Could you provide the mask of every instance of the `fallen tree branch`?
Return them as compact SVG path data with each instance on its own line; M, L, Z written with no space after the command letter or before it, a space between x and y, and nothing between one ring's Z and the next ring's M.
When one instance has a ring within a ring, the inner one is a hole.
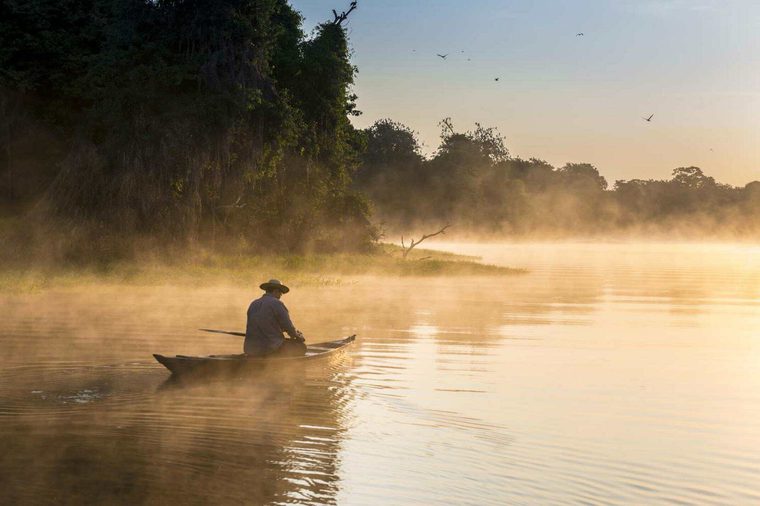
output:
M440 234L445 234L446 229L450 227L449 223L436 232L429 234L424 234L416 243L412 238L410 244L407 248L404 242L404 239L402 235L401 242L403 253L403 259L406 259L411 250L416 246L426 239L433 237Z

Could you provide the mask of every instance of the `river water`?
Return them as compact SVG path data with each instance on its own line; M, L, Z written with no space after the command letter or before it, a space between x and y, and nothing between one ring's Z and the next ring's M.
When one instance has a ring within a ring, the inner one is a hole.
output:
M485 262L529 269L527 274L491 277L401 278L346 278L320 286L296 286L283 298L296 324L312 342L358 334L346 356L233 380L175 383L150 354L207 354L240 352L240 338L197 332L200 327L243 330L246 306L259 292L253 286L92 286L0 295L0 504L16 504L758 504L760 496L760 247L735 244L430 244L425 246L480 256Z

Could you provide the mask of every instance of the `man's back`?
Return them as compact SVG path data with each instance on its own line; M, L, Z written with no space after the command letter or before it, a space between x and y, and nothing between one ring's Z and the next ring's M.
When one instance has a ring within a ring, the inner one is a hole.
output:
M246 337L244 344L244 353L259 355L268 353L278 349L284 342L283 332L287 332L292 338L297 338L298 334L289 316L288 310L280 300L268 293L253 301L248 308L247 316Z

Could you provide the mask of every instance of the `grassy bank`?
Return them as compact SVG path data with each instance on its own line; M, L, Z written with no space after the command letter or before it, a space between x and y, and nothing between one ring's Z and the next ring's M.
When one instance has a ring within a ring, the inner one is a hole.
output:
M478 258L422 249L412 251L407 259L403 259L400 247L384 243L373 254L334 254L249 256L237 254L229 255L201 250L171 258L133 260L94 265L39 266L0 268L0 292L22 292L78 286L85 284L172 285L200 286L214 284L247 284L276 276L294 285L340 285L348 277L366 275L401 276L440 276L509 275L523 273L522 269L514 269L480 263Z

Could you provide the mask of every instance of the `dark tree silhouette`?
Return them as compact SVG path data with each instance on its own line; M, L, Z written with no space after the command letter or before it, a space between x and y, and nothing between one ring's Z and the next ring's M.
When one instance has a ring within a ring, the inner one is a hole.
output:
M369 203L350 187L352 172L357 168L361 137L347 118L358 113L351 88L355 72L343 23L358 6L353 1L347 10L318 26L312 37L306 38L301 28L302 17L284 0L212 0L205 2L141 2L31 0L27 2L3 2L0 12L0 104L7 113L2 133L5 162L0 180L8 182L3 197L16 203L21 198L72 230L94 230L90 237L100 240L137 233L181 241L221 236L245 240L250 246L296 250L314 246L328 248L368 247L377 235L369 222ZM22 194L15 176L21 163L33 168L40 185ZM30 153L23 142L31 130L38 139L53 138Z

